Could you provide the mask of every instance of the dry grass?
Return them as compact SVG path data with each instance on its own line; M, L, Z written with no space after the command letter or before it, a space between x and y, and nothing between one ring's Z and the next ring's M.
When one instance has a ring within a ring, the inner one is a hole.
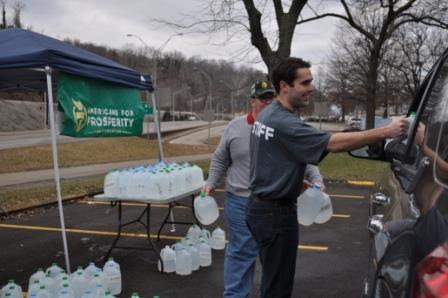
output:
M158 143L154 140L148 141L147 139L136 137L128 137L124 138L97 139L72 143L58 144L58 158L60 167L69 167L93 164L133 160L149 159L158 157ZM0 173L4 173L35 170L53 168L53 163L52 156L51 145L41 145L39 146L0 150ZM207 145L195 146L189 146L178 144L163 143L163 149L165 157L198 154L212 153L216 147Z

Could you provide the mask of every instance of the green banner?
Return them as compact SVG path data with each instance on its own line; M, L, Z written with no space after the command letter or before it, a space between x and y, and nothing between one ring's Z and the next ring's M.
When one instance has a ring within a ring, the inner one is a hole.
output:
M137 136L142 134L142 127L145 109L140 99L140 93L138 89L127 87L109 82L60 73L58 80L58 86L57 90L60 108L63 110L66 118L63 124L61 134L76 137L107 137L130 136Z

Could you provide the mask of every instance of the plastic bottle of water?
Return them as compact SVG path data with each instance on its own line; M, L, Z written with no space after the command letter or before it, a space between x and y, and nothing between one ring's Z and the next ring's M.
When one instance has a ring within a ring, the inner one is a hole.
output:
M163 249L162 248L161 253L160 255L163 262L163 268L164 272L169 273L171 273L175 271L176 267L175 268L176 258L176 254L174 250L172 250L168 245ZM158 262L158 270L161 271L161 267L160 260Z
M94 298L93 293L90 289L86 289L88 290L85 290L81 297L82 298Z
M206 196L204 192L201 192L200 196L196 197L194 200L194 212L196 217L202 225L209 225L217 220L219 216L219 212L217 204L214 198L210 197L211 196Z
M321 192L321 193L323 197L323 202L321 206L320 205L320 210L314 221L315 223L322 224L326 222L331 218L333 214L333 210L331 200L329 195L323 192Z
M83 272L82 267L79 267L75 274L71 279L71 287L76 297L80 297L84 292L86 287L87 281L87 280L84 275L84 270Z
M192 262L191 255L186 248L182 246L181 248L177 249L176 250L176 274L181 275L190 275L192 272Z
M119 196L119 176L120 174L118 170L114 169L105 176L104 183L104 194L111 197L115 197Z
M196 189L201 188L204 182L204 178L202 169L196 165L194 165L190 167L190 169L192 177L192 181L193 189Z
M102 285L98 284L97 284L95 288L92 293L93 293L93 297L96 298L103 298L105 295L105 290Z
M139 294L137 292L133 292L131 296L131 298L140 298Z
M35 278L33 282L29 284L28 290L28 294L29 296L33 294L37 295L37 294L40 289L41 284L40 280L36 279Z
M85 268L84 272L86 279L90 279L93 278L94 274L98 272L99 269L100 271L102 270L93 263L95 262L90 262L88 266Z
M194 271L198 270L200 266L199 261L199 257L200 259L199 253L197 249L193 244L189 244L188 250L191 256L191 261L192 265L191 267L192 271Z
M48 272L45 277L41 280L41 285L44 285L46 288L51 294L55 294L55 281L54 279L50 277L50 273Z
M61 274L61 271L66 272L55 263L52 263L52 265L46 269L46 274L50 273L49 274L51 278L54 278L60 274Z
M12 279L8 281L8 284L4 285L0 291L0 293L2 298L5 297L6 294L9 293L11 298L19 297L23 297L22 290L23 289L19 286L21 285L16 284L13 279Z
M103 297L108 298L114 298L116 297L112 295L110 291L106 291L105 294L105 296Z
M107 288L107 284L102 272L100 271L94 274L93 278L87 281L85 291L89 290L92 294L92 296L95 289L96 289L97 285L101 285L105 290Z
M113 258L109 258L109 259L105 264L103 269L103 273L105 278L107 281L107 289L114 295L119 295L121 292L122 286L121 273L119 264L114 261Z
M133 176L133 174L131 169L127 169L121 172L120 171L119 182L119 196L125 198L131 197L129 195L129 193L130 186Z
M323 194L320 190L320 186L317 184L315 184L307 189L298 197L297 202L297 215L299 223L303 225L308 226L312 224L315 220L320 211L321 207L325 204L325 199Z
M196 243L198 239L200 234L201 234L201 229L198 225L194 224L195 225L190 226L188 230L187 235L192 241L194 243Z
M210 231L208 231L208 230L204 228L200 230L199 238L203 237L202 238L208 245L210 245L211 241L211 236Z
M206 267L211 265L212 263L212 257L211 248L205 241L201 241L198 245L199 259L199 265L202 267Z
M215 249L216 250L220 250L224 249L226 244L226 240L225 233L221 228L217 227L212 233L211 240L211 248Z
M77 296L74 291L70 286L70 285L66 283L64 284L63 284L56 295L57 298L72 298L79 297L81 296Z
M68 275L64 273L65 274L61 274L56 278L54 286L54 293L57 294L63 286L65 284L71 285L70 284L70 280Z
M41 285L41 286L36 296L38 298L50 298L54 296L46 289L44 285Z
M36 272L33 274L31 276L29 280L29 288L34 284L36 280L39 281L41 280L46 276L42 268L38 268L37 272Z

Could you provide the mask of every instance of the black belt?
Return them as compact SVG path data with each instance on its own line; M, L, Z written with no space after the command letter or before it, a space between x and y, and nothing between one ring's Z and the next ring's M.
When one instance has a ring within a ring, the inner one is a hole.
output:
M255 196L251 196L253 202L264 204L268 204L278 206L287 206L292 205L296 203L296 199L284 198L269 199L267 198L260 198Z

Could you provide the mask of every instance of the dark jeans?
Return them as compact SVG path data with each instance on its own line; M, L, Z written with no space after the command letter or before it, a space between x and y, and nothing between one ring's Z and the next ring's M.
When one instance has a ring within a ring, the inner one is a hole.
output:
M251 199L248 205L246 216L246 222L259 247L259 255L262 267L261 297L291 297L294 281L298 240L298 229L297 212L295 203L287 204L278 204L271 202L262 202Z

